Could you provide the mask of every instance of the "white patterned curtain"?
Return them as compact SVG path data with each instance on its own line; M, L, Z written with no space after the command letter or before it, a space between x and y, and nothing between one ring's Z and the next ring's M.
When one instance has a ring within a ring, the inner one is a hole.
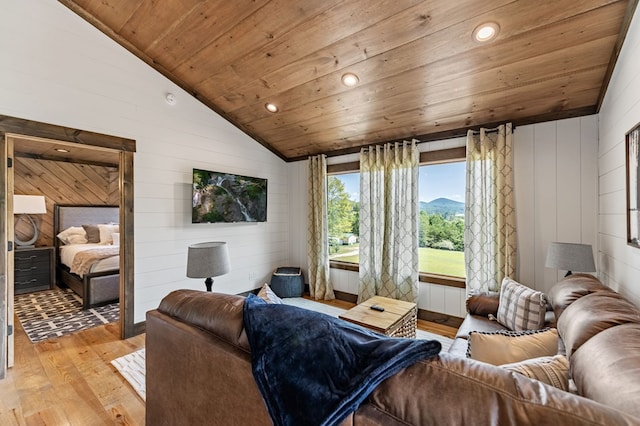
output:
M308 253L308 268L310 295L317 300L331 300L335 298L332 286L330 282L330 276L328 232L326 155L320 155L313 157L309 157L308 166Z
M359 287L358 304L375 295L413 302L417 302L418 262L418 179L419 153L415 141L391 144L362 149L360 155L360 210Z
M497 131L482 129L478 132L469 131L467 137L466 169L465 238L465 257L467 292L499 291L503 277L508 276L515 279L516 249L516 237L512 161L512 124L508 123L498 127Z

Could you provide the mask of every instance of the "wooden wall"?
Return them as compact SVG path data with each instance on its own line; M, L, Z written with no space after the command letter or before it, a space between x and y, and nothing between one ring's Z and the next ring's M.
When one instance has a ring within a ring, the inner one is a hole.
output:
M55 204L119 205L118 169L114 167L107 167L73 163L17 157L14 164L14 193L24 195L44 195L48 213L44 215L31 215L38 227L40 234L35 246L50 246L54 245L53 225ZM18 220L16 224L16 230L22 241L31 238L30 224Z

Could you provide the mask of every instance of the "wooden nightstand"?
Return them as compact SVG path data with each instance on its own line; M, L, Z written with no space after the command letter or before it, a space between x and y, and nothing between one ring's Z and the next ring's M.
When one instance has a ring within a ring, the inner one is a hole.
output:
M32 248L16 249L14 253L14 293L19 294L43 290L53 289L54 255L54 247L37 247Z

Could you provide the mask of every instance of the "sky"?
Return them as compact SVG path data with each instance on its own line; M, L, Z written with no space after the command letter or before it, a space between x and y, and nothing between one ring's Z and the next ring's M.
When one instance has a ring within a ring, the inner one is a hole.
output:
M465 162L458 162L444 164L424 166L420 166L419 189L419 201L428 202L438 198L447 198L455 201L464 202L465 192ZM334 175L342 180L346 190L352 200L359 201L359 173L351 173L349 174Z

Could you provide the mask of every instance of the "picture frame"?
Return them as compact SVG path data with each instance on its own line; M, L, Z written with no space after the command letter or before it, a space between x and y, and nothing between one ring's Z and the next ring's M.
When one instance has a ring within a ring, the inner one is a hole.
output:
M640 158L640 122L625 135L626 145L626 159L627 195L627 244L634 247L640 248L640 166L639 162Z

